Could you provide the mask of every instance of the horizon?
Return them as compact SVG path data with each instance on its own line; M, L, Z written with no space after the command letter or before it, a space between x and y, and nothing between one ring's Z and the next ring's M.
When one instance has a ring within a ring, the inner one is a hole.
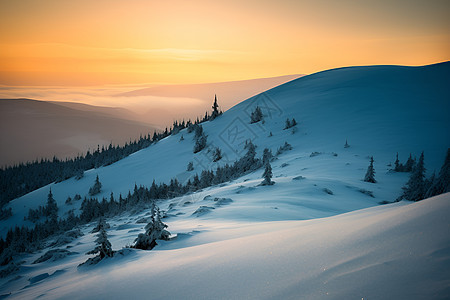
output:
M76 3L50 0L45 2L29 0L25 2L1 2L0 7L2 40L0 44L0 85L8 87L79 87L178 84L198 84L247 80L297 74L310 74L329 69L350 66L379 65L400 65L417 66L449 61L450 48L449 21L445 13L450 7L447 1L422 2L418 1L380 1L373 3L366 1L315 2L286 0L281 2L263 1L241 3L237 1L218 2L198 1L187 4L180 0L164 3L135 0L131 2L112 1L80 1Z
M431 299L448 297L450 272L450 218L450 17L450 0L192 0L77 0L0 0L0 299L7 299L308 299Z

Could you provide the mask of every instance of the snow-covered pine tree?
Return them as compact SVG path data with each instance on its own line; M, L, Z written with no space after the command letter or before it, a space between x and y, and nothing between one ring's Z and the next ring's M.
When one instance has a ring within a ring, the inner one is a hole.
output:
M410 178L405 187L403 187L404 192L401 198L406 199L412 201L419 201L424 199L426 191L425 188L425 172L426 170L424 166L424 153L422 152L418 162L411 174Z
M262 162L264 166L272 160L273 156L272 151L270 149L266 148L263 151L263 155Z
M259 106L256 106L255 110L251 113L251 124L256 123L262 120L263 118L262 110L261 110Z
M203 150L206 146L207 140L207 136L202 132L200 136L196 139L193 151L193 153L201 152L199 151Z
M272 169L269 161L267 161L265 165L265 169L263 175L261 177L265 179L261 182L261 185L265 186L266 185L273 185L274 183L271 179L273 175L272 173Z
M216 147L213 153L213 162L216 162L220 160L221 158L222 160L222 153L220 149L221 148Z
M260 165L260 160L259 160L255 158L256 154L256 146L250 141L252 140L247 140L245 145L244 147L247 151L247 152L244 156L240 158L236 164L237 169L239 170L239 174L243 174L248 171L257 169Z
M375 175L375 171L373 165L374 160L372 155L370 162L370 165L368 167L364 180L365 182L376 183L376 181L374 175Z
M350 146L347 141L347 138L344 146L344 148L349 148Z
M166 229L168 226L162 222L159 209L153 201L151 212L151 219L149 223L145 227L145 233L139 234L135 241L133 248L145 250L150 250L154 248L157 244L156 240L169 240L170 233Z
M187 171L191 171L194 170L193 162L191 161L190 161L187 166Z
M450 192L450 148L448 148L446 156L444 163L441 168L438 176L432 183L427 192L426 194L426 198L441 194L445 193Z
M101 217L98 222L96 226L96 228L95 226L91 232L94 233L96 233L100 231L102 228L106 230L106 229L110 228L110 226L105 220L103 217Z
M89 189L89 195L92 196L99 194L101 191L102 184L101 183L99 180L99 176L97 174L94 185Z
M195 124L191 127L193 127L194 133L194 139L198 139L199 137L203 135L203 129L202 125Z
M86 253L86 254L90 255L91 254L97 254L98 252L98 256L100 260L106 257L112 257L114 254L111 244L108 239L107 233L105 228L105 224L106 224L103 219L100 219L98 224L99 230L97 235L97 239L95 241L97 245L94 249Z

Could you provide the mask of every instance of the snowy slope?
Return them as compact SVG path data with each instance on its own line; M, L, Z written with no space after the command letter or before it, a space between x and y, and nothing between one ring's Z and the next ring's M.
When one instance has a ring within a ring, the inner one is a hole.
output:
M162 243L151 251L133 250L106 260L91 268L75 268L87 258L83 253L92 248L93 234L88 234L70 244L69 250L78 253L60 261L30 264L43 253L26 257L26 263L20 275L8 282L4 279L0 281L0 295L11 294L7 299L203 299L449 299L450 241L449 230L450 193L415 203L403 202L361 210L332 217L303 221L261 222L222 222L192 218L179 225L188 230L171 241ZM143 227L133 221L144 214L124 219L116 219L111 222L112 227L108 231L115 249L128 237L136 236L136 230ZM84 229L86 234L93 226Z
M200 173L202 169L215 169L217 165L233 162L243 154L243 141L250 138L258 147L257 152L259 157L266 146L274 151L286 141L293 145L293 150L283 153L272 165L276 183L274 187L259 188L249 191L259 211L262 203L266 202L268 208L283 205L277 214L262 214L244 211L244 216L264 221L268 215L270 220L301 219L327 216L374 205L381 201L392 201L399 195L408 175L388 172L397 152L404 163L410 152L417 157L424 149L426 166L430 171L438 170L443 161L446 150L450 145L450 123L447 118L450 107L450 88L447 82L450 75L450 62L422 67L379 66L342 68L322 72L302 77L244 101L232 108L214 121L203 124L208 140L208 148L220 147L224 153L224 159L214 164L206 149L193 155L193 133L189 134L185 130L176 135L169 137L110 166L88 171L80 181L72 179L42 188L11 202L14 216L8 220L0 222L2 233L12 224L21 224L29 209L44 204L50 187L60 207L61 216L69 209L79 207L80 203L67 207L63 206L65 199L78 193L85 197L97 174L103 185L103 192L100 196L109 197L110 193L125 195L135 184L149 186L154 178L158 182L166 182L175 177L184 182L195 173ZM374 155L377 185L361 182L369 162L368 157ZM262 170L238 179L235 183L246 181L249 190L259 182ZM265 115L263 123L250 124L250 113L259 105ZM286 118L295 118L299 124L295 133L290 130L283 130ZM214 191L230 198L246 197L231 188ZM186 168L189 161L193 161L195 170L187 173ZM369 190L374 193L375 199L363 194L360 190ZM323 192L324 187L330 189L335 195L329 195ZM241 210L238 201L229 206ZM343 149L346 138L352 147ZM318 156L310 157L312 152L320 152ZM306 180L293 180L302 175ZM181 134L185 139L180 142Z
M158 202L174 240L162 242L152 251L128 250L93 267L76 268L89 257L83 254L94 247L95 235L90 233L95 223L81 227L84 235L59 248L74 252L61 260L32 263L47 251L59 246L50 246L38 253L22 255L16 259L24 261L19 272L0 280L0 295L12 294L8 299L59 298L97 299L102 298L206 299L235 298L268 299L384 299L389 298L424 299L445 299L449 294L449 224L450 194L443 195L417 203L402 202L383 206L377 204L382 201L394 201L410 174L389 172L397 151L403 163L410 152L417 157L423 149L428 171L438 170L450 145L450 123L447 119L450 106L450 89L446 82L450 74L450 62L426 67L375 66L335 69L303 77L241 102L215 120L203 124L208 140L208 148L221 147L225 158L214 164L207 149L193 155L193 133L181 132L109 166L87 171L81 180L71 179L45 187L10 202L14 216L0 223L2 235L13 224L33 224L22 221L29 209L45 203L50 186L60 209L60 216L82 204L64 205L65 199L78 193L85 197L98 174L103 186L102 196L125 194L137 184L149 186L153 180L166 183L175 176L181 183L203 169L214 169L243 155L244 139L252 139L260 157L265 146L275 152L287 140L294 148L281 154L272 163L275 186L260 186L262 169L232 181L197 192ZM115 251L132 242L145 226L139 220L148 215L148 210L138 210L109 219L108 235ZM374 155L377 184L362 182L371 155ZM258 105L264 111L264 122L250 124L250 114ZM283 130L286 118L295 118L299 124L296 130ZM189 161L194 162L194 172L185 171ZM351 148L343 147L347 138Z

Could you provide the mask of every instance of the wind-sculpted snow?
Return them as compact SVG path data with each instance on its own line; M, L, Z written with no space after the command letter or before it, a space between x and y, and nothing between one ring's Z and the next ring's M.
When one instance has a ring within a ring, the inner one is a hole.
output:
M119 299L195 299L375 299L445 299L448 295L448 279L450 275L450 237L444 229L449 227L450 193L414 203L403 202L365 209L332 217L305 221L259 222L253 223L231 221L227 222L187 220L174 225L175 230L192 226L208 228L208 231L197 231L193 234L180 234L178 239L162 243L150 252L128 249L116 257L104 260L94 267L77 270L75 266L77 259L73 260L72 267L67 263L68 271L55 278L47 278L51 271L29 271L22 276L32 278L34 287L14 290L9 299L31 299L42 295L47 299L65 298L94 299L104 298ZM7 283L0 287L1 295L11 291ZM16 285L29 284L23 279L18 279Z

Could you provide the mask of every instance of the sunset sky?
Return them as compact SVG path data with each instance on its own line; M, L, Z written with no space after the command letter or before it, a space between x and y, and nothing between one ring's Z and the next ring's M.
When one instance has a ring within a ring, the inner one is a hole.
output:
M382 0L373 1L355 0L325 1L280 0L276 1L258 0L197 1L171 0L164 1L138 0L123 1L117 0L20 0L0 2L0 86L71 86L213 82L266 77L290 74L307 74L339 66L383 64L421 65L446 61L450 59L450 1Z

